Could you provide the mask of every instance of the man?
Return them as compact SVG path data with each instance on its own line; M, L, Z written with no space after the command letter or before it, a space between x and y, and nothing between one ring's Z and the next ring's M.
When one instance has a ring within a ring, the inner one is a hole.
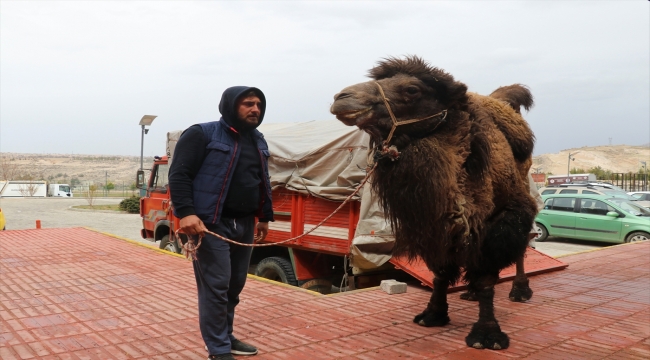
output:
M238 86L225 89L218 107L222 116L220 120L191 126L183 132L176 146L169 176L170 193L176 216L180 218L180 231L189 235L204 236L196 254L198 258L193 263L198 292L199 318L200 330L211 359L234 359L233 355L253 355L257 353L257 348L236 339L233 335L234 310L239 301L239 295L245 284L252 248L229 243L204 232L208 230L235 241L247 244L264 239L268 232L268 222L273 220L268 164L269 150L262 134L256 129L263 120L266 106L265 96L258 88ZM255 227L255 216L260 220Z

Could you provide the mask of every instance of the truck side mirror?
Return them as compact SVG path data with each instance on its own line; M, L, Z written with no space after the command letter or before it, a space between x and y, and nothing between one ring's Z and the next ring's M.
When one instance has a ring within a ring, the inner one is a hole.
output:
M139 189L145 189L145 175L143 170L139 170L137 171L136 180L136 187Z

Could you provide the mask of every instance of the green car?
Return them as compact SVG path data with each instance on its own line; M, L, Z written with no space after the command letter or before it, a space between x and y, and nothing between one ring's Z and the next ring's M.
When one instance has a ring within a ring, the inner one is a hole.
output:
M536 218L536 225L540 228L541 236L535 241L544 241L548 236L619 243L639 241L650 239L650 210L621 198L614 198L607 195L575 194L550 194L542 196L545 205Z

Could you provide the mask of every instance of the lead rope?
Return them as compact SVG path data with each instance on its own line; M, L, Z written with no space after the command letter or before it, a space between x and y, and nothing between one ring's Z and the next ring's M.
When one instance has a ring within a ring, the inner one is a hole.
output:
M367 181L376 168L377 164L375 163L368 171L365 177L354 191L329 215L319 223L309 230L300 235L282 241L262 244L251 244L241 243L207 230L205 232L225 241L236 245L248 247L257 247L272 246L285 243L299 239L307 235L317 229L327 221L335 214L357 194ZM199 234L197 243L195 244L191 236L188 236L188 241L183 245L181 241L180 245L184 252L187 259L193 260L197 260L196 251L200 247L203 236ZM175 231L176 239L180 239L179 234L180 229ZM254 241L260 240L259 236L255 236Z

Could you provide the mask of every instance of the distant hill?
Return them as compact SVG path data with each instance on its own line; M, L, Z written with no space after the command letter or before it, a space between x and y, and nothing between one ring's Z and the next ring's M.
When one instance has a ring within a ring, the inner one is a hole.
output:
M16 174L10 177L24 176L30 174L37 180L48 180L53 182L70 183L73 177L84 183L88 181L104 184L106 178L117 185L123 183L127 186L135 181L136 172L140 167L140 156L92 155L85 155L77 154L73 155L53 154L2 153L1 153L0 154L0 178L5 171ZM150 169L153 157L143 157L143 168Z
M32 174L37 179L64 182L69 183L71 179L75 178L83 182L92 181L103 184L108 173L108 179L117 185L124 182L127 186L134 182L136 172L140 166L140 158L136 156L94 155L32 154L20 153L0 153L0 178L5 167L13 168L16 174ZM638 146L616 145L576 148L563 150L558 153L541 155L533 157L533 173L537 168L540 172L558 175L566 174L569 153L575 153L575 160L571 161L570 168L578 168L587 169L598 166L616 173L621 172L637 172L642 166L641 161L645 161L650 168L650 146ZM149 170L153 157L144 157L144 168Z
M643 167L642 161L645 161L648 167L650 167L650 146L611 145L613 146L604 146L586 147L567 149L554 154L545 154L533 157L533 161L532 172L539 168L539 172L546 173L551 173L555 175L562 175L567 173L567 167L569 159L569 154L575 154L570 164L570 169L576 168L585 170L599 166L603 169L618 173L636 172Z

